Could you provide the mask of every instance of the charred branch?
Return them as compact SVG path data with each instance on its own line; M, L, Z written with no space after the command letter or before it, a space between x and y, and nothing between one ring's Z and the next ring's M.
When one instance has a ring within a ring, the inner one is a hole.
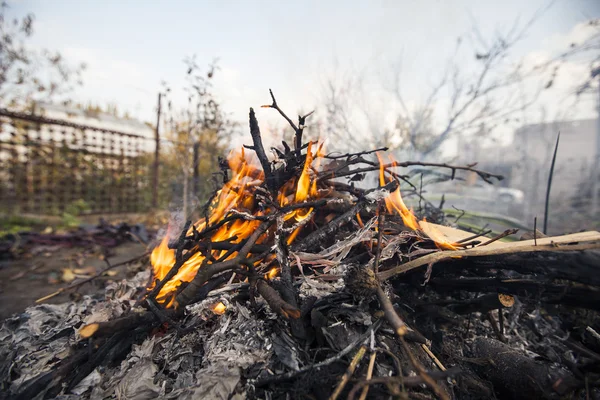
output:
M548 304L560 304L571 307L582 308L593 310L600 310L600 289L596 287L577 284L571 284L547 283L539 280L529 279L468 278L446 279L440 278L430 279L430 284L437 290L462 290L472 292L488 292L503 293L518 296L521 301L528 300L531 302L541 301Z
M476 173L478 176L486 182L492 184L494 178L500 181L504 179L503 175L494 174L474 168L476 164L473 164L465 166L459 166L443 163L434 163L411 161L401 162L385 164L382 166L386 170L398 167L420 166L431 167L436 167L450 169L452 173L451 179L454 179L457 171L462 170ZM328 179L335 178L362 173L374 171L378 171L381 167L379 163L372 162L361 158L349 160L345 165L339 166L335 171L323 171L319 176L320 179ZM342 172L339 171L349 168L348 165L362 163L369 164L370 166Z
M233 259L206 265L199 269L195 277L178 295L176 300L179 306L183 307L189 304L194 298L198 290L213 276L218 273L233 269L249 261L247 257L256 242L267 230L272 224L274 220L270 219L262 222L259 226L247 240L246 244L241 248L237 256Z
M293 251L304 251L309 248L317 248L328 237L336 233L339 229L350 221L370 204L377 202L391 192L395 190L398 186L397 181L392 181L384 187L365 192L364 197L359 200L356 205L321 228L313 232L296 245L294 247Z
M306 118L310 116L314 111L302 116L300 114L298 117L298 126L288 117L278 105L272 90L270 88L269 91L272 101L272 105L264 105L261 107L268 108L272 108L278 111L281 116L285 119L295 132L294 141L294 145L295 153L296 157L300 157L302 148L303 148L302 141L303 131L305 127ZM286 143L283 147L287 147L285 152L289 152L289 147Z
M556 384L569 376L555 369L544 363L534 361L520 352L515 350L499 341L486 338L477 338L472 346L471 353L473 358L480 359L484 362L473 365L475 369L494 384L494 388L497 393L515 399L550 398L559 394L554 389Z
M253 146L249 148L255 151L263 169L265 176L265 183L270 190L276 190L278 186L277 182L275 182L275 177L273 176L271 166L263 146L260 130L253 108L250 108L249 117L250 132L253 140Z
M118 332L128 332L140 327L151 328L153 325L161 323L154 313L150 311L146 311L142 312L132 312L122 317L110 321L88 324L79 329L79 335L83 338L89 338L91 337L98 338L110 336ZM168 309L170 310L164 310L165 315L171 318L175 318L181 315L180 311Z
M452 311L459 314L467 314L473 312L480 312L484 313L488 311L505 308L509 308L513 306L514 302L513 296L497 293L491 293L466 301L460 302L449 305Z
M545 252L527 252L523 253L476 257L459 260L454 259L442 261L434 266L434 270L465 269L484 271L493 270L510 270L526 275L537 275L541 278L548 279L561 279L600 287L600 277L598 273L598 265L600 265L600 252L592 250L578 252L574 251L556 252L551 251Z
M256 281L256 287L258 292L265 300L273 311L287 319L296 319L300 318L301 314L299 309L283 300L275 289L274 289L263 280L258 278Z

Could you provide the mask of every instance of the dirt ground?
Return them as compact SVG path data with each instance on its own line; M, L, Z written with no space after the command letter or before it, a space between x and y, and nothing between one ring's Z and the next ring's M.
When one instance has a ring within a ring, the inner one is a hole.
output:
M0 261L0 321L16 313L22 312L28 307L35 304L35 300L41 298L69 285L74 279L91 275L107 266L101 255L101 249L64 248L46 249L35 255L28 255L16 260ZM46 301L48 303L61 303L80 295L100 292L108 282L125 278L139 269L148 266L138 262L131 266L121 266L114 269L111 275L105 275L81 286L75 291L63 293ZM147 249L139 243L127 242L110 250L108 259L112 265L142 255Z

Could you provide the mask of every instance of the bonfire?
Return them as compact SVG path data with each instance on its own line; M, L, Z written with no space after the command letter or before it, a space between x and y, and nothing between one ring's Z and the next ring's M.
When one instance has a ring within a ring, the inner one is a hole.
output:
M489 232L466 232L447 226L440 208L428 202L399 170L414 165L448 169L453 180L459 171L473 172L488 183L503 178L468 166L395 161L382 149L344 154L335 153L319 141L303 141L306 116L299 116L297 125L281 110L271 92L272 103L268 107L278 111L294 130L293 144L273 149L273 157L267 157L254 111L250 108L249 123L253 144L231 152L223 166L224 183L201 209L202 218L182 226L170 225L149 256L152 271L110 288L105 299L96 304L87 299L84 308L61 318L45 331L69 337L76 330L73 343L62 341L54 346L62 352L52 361L27 353L42 339L25 320L16 319L3 327L4 339L11 345L9 369L2 378L5 389L18 398L49 397L72 393L90 398L122 397L209 398L488 398L494 395L509 398L557 397L581 391L598 394L600 350L598 253L600 233L588 232L549 238L535 229L514 243L501 240L517 230L486 237ZM419 197L422 204L417 213L406 205L402 192ZM369 173L377 177L377 185L367 188L363 181ZM16 334L29 328L26 347Z

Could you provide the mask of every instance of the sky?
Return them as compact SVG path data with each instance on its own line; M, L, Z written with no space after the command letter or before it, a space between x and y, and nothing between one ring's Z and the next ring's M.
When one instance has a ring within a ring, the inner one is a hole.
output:
M432 84L443 72L444 63L459 38L476 25L486 38L510 27L517 21L523 25L539 10L547 6L549 1L428 0L419 2L381 0L363 1L341 0L292 2L288 1L133 1L19 0L10 2L10 15L19 16L32 11L36 17L32 45L61 51L72 62L84 62L89 66L84 75L84 86L74 93L76 100L116 104L136 118L150 122L155 121L156 101L161 81L166 81L174 88L182 87L185 70L183 58L194 54L202 67L218 57L220 69L216 79L216 92L225 109L245 125L248 108L270 103L268 88L274 89L280 105L293 114L299 111L322 110L323 87L328 79L349 71L360 71L367 76L369 94L374 100L383 98L380 91L385 89L384 70L402 57L404 94L410 104L419 104ZM591 18L600 17L600 3L596 0L556 0L527 31L525 37L515 48L514 56L533 60L546 57L577 34L577 25ZM257 112L259 120L277 126L281 122L273 110L262 109ZM593 116L595 112L590 105L581 115ZM586 72L574 66L570 75Z

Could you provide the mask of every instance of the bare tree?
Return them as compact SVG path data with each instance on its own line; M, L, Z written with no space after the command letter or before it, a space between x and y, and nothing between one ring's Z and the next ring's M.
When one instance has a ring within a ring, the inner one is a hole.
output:
M427 90L421 103L411 107L407 100L405 86L402 76L402 59L390 66L391 74L381 78L382 91L386 98L385 109L392 113L396 113L395 122L391 124L379 116L374 117L365 107L368 92L362 85L362 77L341 78L337 71L325 86L325 100L330 133L343 141L357 134L353 121L356 115L362 115L368 130L369 137L374 137L377 145L411 150L424 158L433 154L450 138L460 135L468 136L480 132L480 126L486 126L485 132L492 133L499 126L519 125L524 111L536 104L544 90L549 89L560 68L557 62L535 65L513 57L515 47L524 37L528 30L542 15L550 5L536 12L524 25L516 21L507 31L495 33L491 38L486 37L476 25L465 37L457 39L454 50L446 62L441 75ZM577 54L594 49L594 40L589 40L559 58L565 60ZM465 62L465 57L470 57L473 62Z
M515 62L511 60L511 53L517 43L522 40L527 30L541 15L542 9L523 25L516 23L504 33L498 33L490 39L485 38L476 24L465 40L459 37L454 51L441 78L431 89L424 103L412 111L406 105L400 76L401 64L397 69L393 83L394 93L402 111L398 118L405 122L407 131L405 143L425 157L438 149L440 145L456 134L467 135L477 132L483 123L489 133L500 124L507 124L518 114L535 103L544 87L540 81L531 82L533 86L527 91L521 90L528 78L542 76L545 70L524 65L523 61ZM457 61L466 40L470 45L465 51L473 56L476 62L474 68L467 68ZM435 131L431 130L432 110L441 108L444 116L443 121ZM442 96L449 100L440 105Z
M173 143L171 150L173 157L178 163L183 175L182 184L183 213L185 218L190 214L190 193L206 199L211 189L211 174L218 172L218 156L224 152L228 146L228 141L238 128L238 124L230 119L228 115L223 111L213 91L213 83L215 75L219 69L216 61L209 65L207 71L203 72L196 62L195 57L191 57L184 60L187 70L184 91L186 98L186 105L182 107L173 104L172 92L165 83L163 89L166 96L167 110L166 122L169 136ZM194 190L189 190L191 182ZM193 181L190 176L194 177Z
M27 106L38 100L49 100L57 96L67 93L76 86L81 85L81 73L85 68L85 64L70 66L59 52L46 50L34 51L27 43L34 33L34 14L29 14L21 18L9 18L7 14L8 6L3 0L0 4L0 107L22 107Z
M341 73L339 66L336 62L334 70L325 80L323 84L321 100L325 107L324 115L319 115L323 121L323 130L327 138L335 139L336 143L336 147L342 150L351 148L353 137L356 133L356 128L353 124L350 114L350 110L353 105L354 94L357 84L356 80L357 76L351 72L344 74Z

